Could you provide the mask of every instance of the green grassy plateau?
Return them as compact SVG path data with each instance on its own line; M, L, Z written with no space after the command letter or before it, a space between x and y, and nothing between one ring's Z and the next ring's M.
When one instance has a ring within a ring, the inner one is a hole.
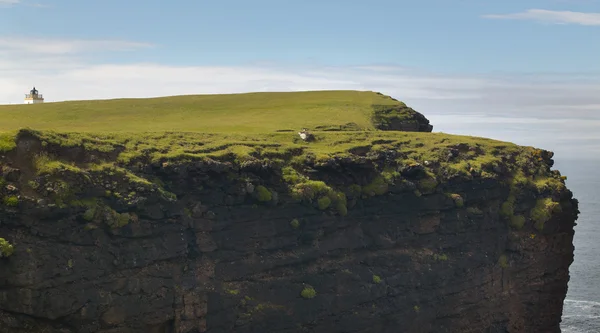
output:
M442 133L385 131L378 130L378 122L384 123L390 119L411 119L415 111L393 98L373 92L343 91L320 91L322 92L260 93L220 95L180 96L159 98L82 101L0 107L0 168L4 154L16 162L17 142L33 137L39 144L30 162L16 166L25 170L21 182L24 187L42 183L48 179L64 177L66 173L82 175L87 179L99 178L117 173L134 182L149 184L153 182L142 170L150 164L167 166L194 161L215 161L240 165L257 162L269 165L279 173L291 193L306 200L318 202L319 209L337 208L340 214L346 211L345 194L357 191L366 197L385 194L390 186L416 182L415 195L433 193L448 179L496 179L511 186L511 196L502 207L503 215L513 226L522 227L525 217L515 214L515 200L524 189L535 190L543 200L533 215L546 219L553 202L550 198L564 190L564 177L550 169L551 152L483 138L450 135ZM330 163L342 157L345 163L370 163L378 175L366 184L348 184L348 188L337 188L313 177L312 169ZM303 127L309 128L317 140L305 143L296 133ZM421 177L409 181L403 175L405 169L414 167L421 168ZM271 195L265 186L257 188L260 201L270 201ZM465 204L459 195L449 194L461 208ZM85 152L86 157L73 153L72 147Z
M77 101L29 105L0 106L0 151L7 151L14 147L14 136L19 129L28 128L39 132L47 141L69 146L82 145L91 150L111 151L122 145L127 149L119 154L119 162L127 163L143 156L152 160L190 158L235 159L239 161L267 156L286 160L293 157L297 160L309 155L325 160L334 155L352 155L352 150L402 149L406 158L412 161L435 160L446 153L443 147L460 143L489 146L490 150L499 147L517 149L515 145L479 138L451 136L443 134L389 131L377 130L377 122L388 117L409 118L416 112L403 103L380 93L365 91L309 91L305 92L253 93L237 94L177 96L156 98ZM316 137L317 141L308 143L301 141L297 132L304 127L309 128ZM472 162L479 163L489 162L487 155L484 160Z
M140 99L123 99L59 102L34 105L8 105L0 106L0 131L4 131L27 127L43 130L78 132L130 132L153 131L202 132L272 132L280 130L290 130L297 131L304 127L314 130L316 126L337 127L351 123L356 127L367 130L375 129L371 119L378 110L386 106L400 108L399 114L414 112L403 103L386 96L372 92L346 91L312 91L305 92L255 93L216 95L202 95L180 96Z

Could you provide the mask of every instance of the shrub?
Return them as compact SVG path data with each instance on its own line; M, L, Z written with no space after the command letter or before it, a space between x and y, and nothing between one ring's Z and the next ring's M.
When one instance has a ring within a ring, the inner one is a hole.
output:
M508 219L512 218L514 214L514 203L516 199L514 195L510 195L507 199L501 206L500 211L500 215L505 218Z
M84 230L88 231L90 230L94 230L98 228L95 224L89 223L85 225Z
M347 203L339 202L336 205L336 209L338 212L340 216L346 216L348 212L348 210L346 204Z
M116 227L122 227L128 224L130 220L130 214L128 213L120 213L117 218L117 222Z
M4 198L4 204L7 206L14 207L18 205L19 200L17 196L11 195L13 196L8 196Z
M372 280L373 278L373 282L377 284L381 283L382 280L380 276L376 275L373 275Z
M13 135L6 134L2 134L1 136L0 134L0 152L4 153L10 151L16 147L15 138Z
M345 216L347 213L347 200L345 194L332 188L322 181L316 181L310 180L294 185L291 189L292 199L299 201L313 202L311 201L318 196L317 205L320 210L325 210L333 206L341 216Z
M331 200L329 197L325 196L318 199L318 206L320 210L324 210L328 208L331 204Z
M499 258L498 262L501 267L503 268L507 268L508 266L508 259L506 255L501 255Z
M461 195L457 194L451 194L450 197L454 200L456 207L461 208L464 206L464 200Z
M304 177L299 174L296 170L291 167L285 167L283 168L282 169L282 175L285 182L291 184L296 184L300 182Z
M524 225L526 220L524 216L520 215L516 215L512 217L510 221L510 226L518 230L522 229Z
M226 292L231 295L237 295L239 294L239 290L235 289L226 289Z
M0 257L8 257L12 255L14 251L14 248L12 244L11 244L3 238L0 238Z
M421 191L425 193L431 193L435 190L438 185L438 183L436 179L432 177L427 177L429 178L425 178L420 181L419 181L418 185Z
M255 188L256 195L258 200L262 202L267 202L272 200L272 195L270 191L265 187L261 185L260 185Z
M94 207L87 209L83 215L83 218L87 221L91 221L94 219L96 212L96 208Z
M393 183L395 179L400 178L401 174L397 171L392 168L388 167L381 173L381 175L384 179L386 183L391 184Z
M483 211L477 207L468 207L467 210L468 213L474 215L482 215L483 213Z
M27 185L31 188L35 190L39 188L40 184L36 181L34 180L29 180L27 183Z
M310 201L320 194L327 194L333 191L324 181L320 181L309 180L302 183L297 184L292 187L292 196L297 200L305 200Z
M119 213L115 211L108 207L105 207L104 212L104 217L105 221L110 227L114 229L122 227L128 224L132 219L132 215L128 213Z
M317 293L316 292L314 288L310 286L308 286L303 289L301 293L301 296L306 299L311 299L315 297Z
M300 225L300 223L298 219L293 219L290 223L290 224L294 229L298 229Z
M560 207L559 203L555 202L550 198L546 198L537 200L536 205L530 212L531 219L534 221L534 227L539 230L543 230L544 225L551 217L552 213L560 211Z
M388 192L388 185L384 177L382 176L378 176L373 179L371 183L361 188L364 195L369 196L382 195Z
M362 192L362 188L360 185L356 184L353 184L349 186L347 191L350 196L355 197L360 196L360 195Z

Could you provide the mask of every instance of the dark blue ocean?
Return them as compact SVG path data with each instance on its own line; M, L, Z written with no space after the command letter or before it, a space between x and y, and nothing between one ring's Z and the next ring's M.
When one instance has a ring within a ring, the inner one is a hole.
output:
M575 255L574 262L570 268L570 279L567 296L564 306L561 328L564 333L600 333L600 161L586 161L562 160L555 158L556 164L554 168L560 170L562 174L568 176L567 185L574 193L580 204L580 213L575 230L574 244L575 248Z

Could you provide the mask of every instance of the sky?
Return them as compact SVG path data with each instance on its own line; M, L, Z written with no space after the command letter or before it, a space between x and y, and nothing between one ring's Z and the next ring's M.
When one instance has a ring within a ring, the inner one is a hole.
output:
M0 104L22 103L23 96L34 84L48 102L70 100L238 92L349 89L378 91L403 101L429 118L435 131L488 137L551 150L561 159L600 159L600 0L421 0L417 1L391 0L252 0L89 1L63 0L0 0Z

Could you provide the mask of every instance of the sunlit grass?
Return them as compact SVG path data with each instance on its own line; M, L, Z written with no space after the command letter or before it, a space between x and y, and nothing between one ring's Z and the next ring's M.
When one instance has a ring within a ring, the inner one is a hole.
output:
M410 111L403 103L383 95L367 91L310 91L306 92L284 92L178 96L154 98L75 101L39 104L35 105L0 105L0 131L8 131L26 127L42 130L48 130L82 132L131 132L152 131L257 133L285 130L297 131L304 127L312 129L319 126L337 127L352 123L361 129L370 130L374 129L372 118L374 112L385 106L396 106Z

